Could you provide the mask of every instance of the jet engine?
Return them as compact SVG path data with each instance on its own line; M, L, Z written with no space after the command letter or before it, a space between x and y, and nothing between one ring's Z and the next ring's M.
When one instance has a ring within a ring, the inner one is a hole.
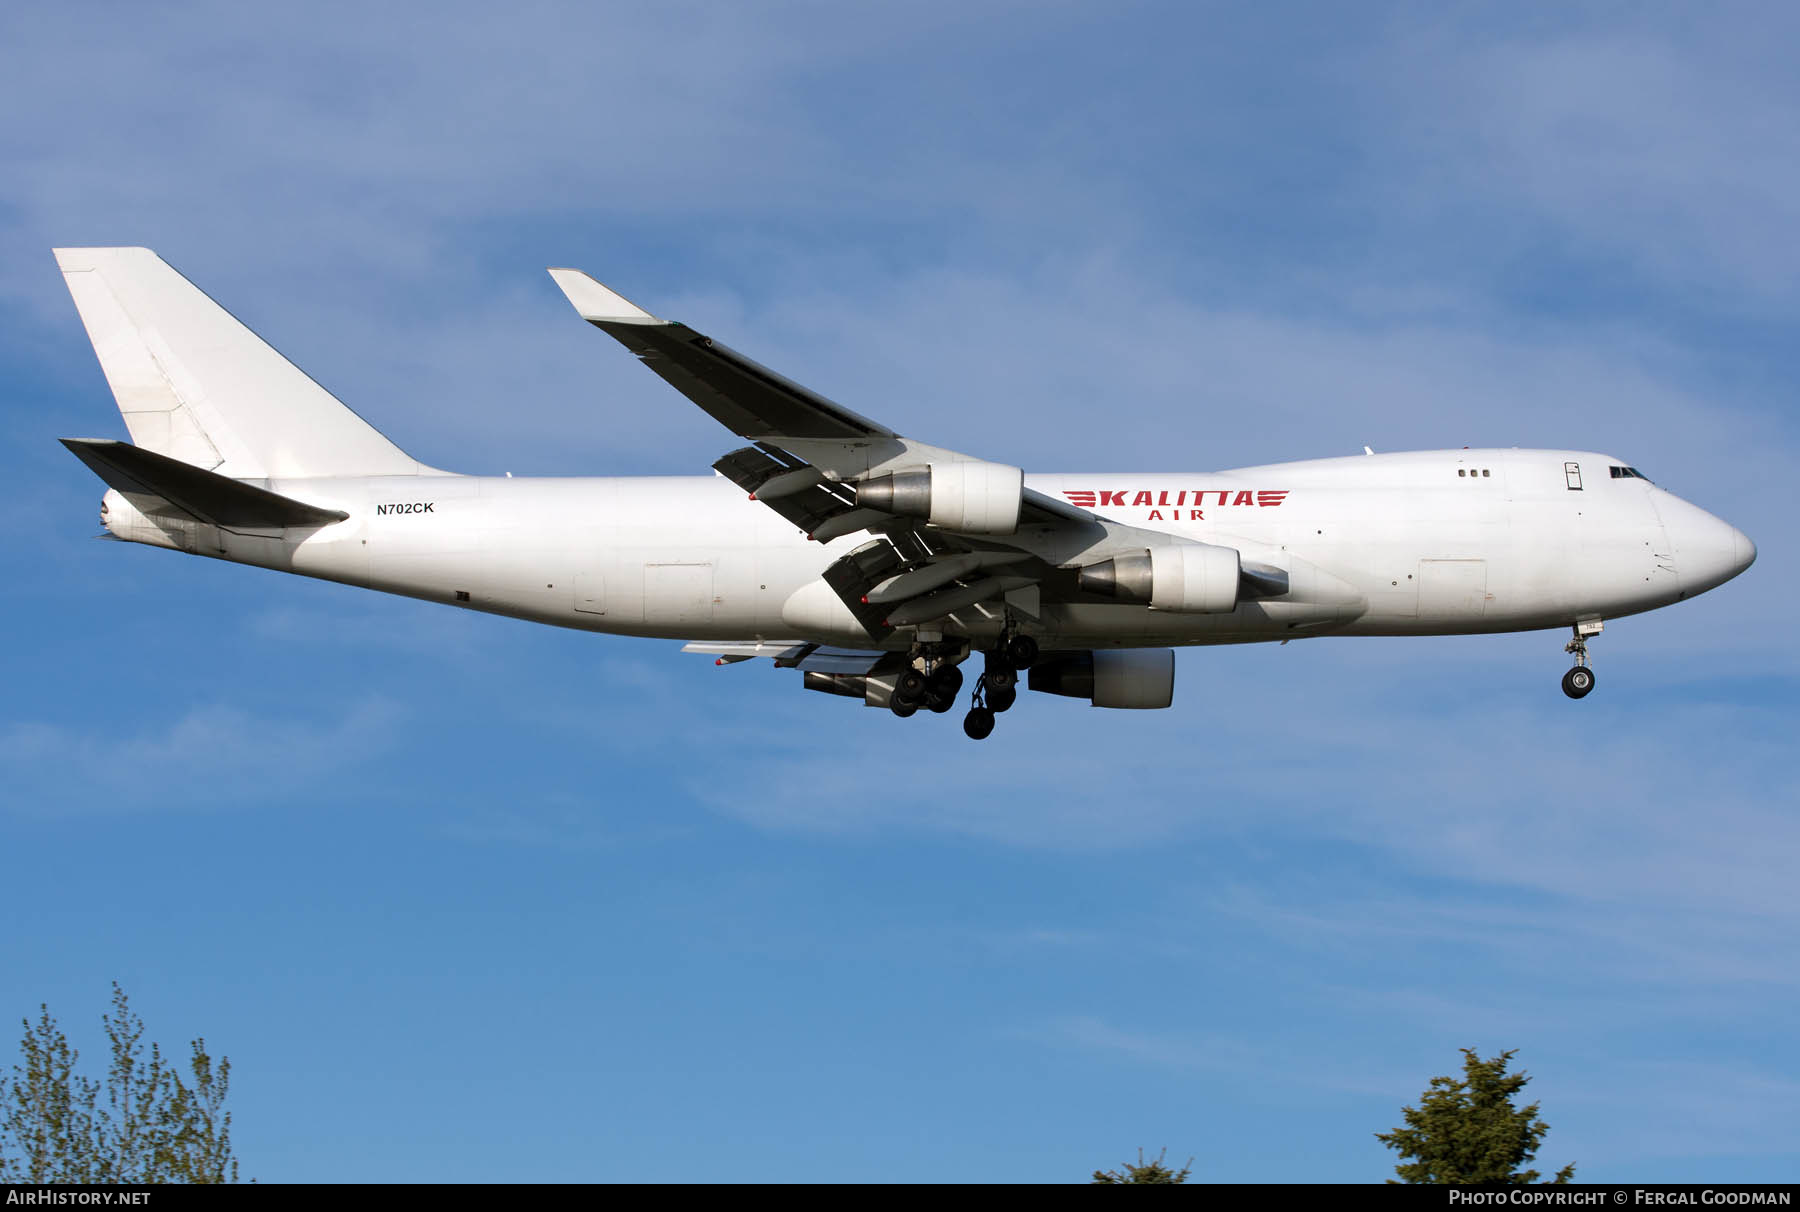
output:
M1041 658L1029 670L1028 683L1030 690L1087 699L1096 707L1128 709L1159 709L1171 706L1174 680L1174 653L1172 649L1125 649L1053 654Z
M862 700L868 707L888 707L893 700L897 671L865 675L842 674L817 671L804 671L803 684L805 689Z
M1023 489L1022 469L983 461L966 461L901 470L876 476L857 484L857 506L928 520L932 524L948 529L978 534L1012 534L1017 528Z
M1236 609L1241 571L1239 553L1235 549L1207 544L1189 543L1152 548L1093 564L1081 569L1078 580L1080 590L1129 602L1144 603L1157 610L1190 613L1227 613Z

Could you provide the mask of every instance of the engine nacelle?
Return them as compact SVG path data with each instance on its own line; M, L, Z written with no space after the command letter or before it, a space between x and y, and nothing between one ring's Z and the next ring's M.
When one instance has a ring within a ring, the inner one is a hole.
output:
M1229 613L1237 607L1241 569L1238 550L1226 547L1195 543L1155 547L1081 568L1077 582L1082 591L1148 605L1155 610L1188 613Z
M892 703L898 671L865 675L842 674L817 671L804 671L803 684L805 689L861 700L866 706L886 708Z
M966 461L897 471L873 477L857 484L857 506L927 520L938 527L971 533L1010 534L1017 530L1023 490L1023 474L1021 468L979 461Z
M1171 706L1174 680L1174 653L1172 649L1122 649L1062 654L1040 659L1028 672L1028 686L1034 691L1088 699L1092 706L1121 709L1159 709Z
M803 675L803 688L810 690L863 700L867 692L867 678L862 676L813 671L805 671Z

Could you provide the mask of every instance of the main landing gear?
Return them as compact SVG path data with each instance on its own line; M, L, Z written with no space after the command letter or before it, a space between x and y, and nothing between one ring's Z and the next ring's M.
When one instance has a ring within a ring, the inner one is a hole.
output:
M1030 667L1038 657L1038 645L1032 637L1015 633L1003 637L1001 645L985 654L985 668L971 696L971 708L963 721L965 734L973 740L985 739L994 729L997 714L1008 710L1016 701L1019 672Z
M1570 699L1581 699L1593 690L1596 680L1594 672L1589 663L1586 640L1602 631L1603 623L1597 621L1578 623L1573 626L1574 637L1565 647L1565 652L1574 655L1575 665L1562 678L1562 690Z
M963 675L955 664L939 659L929 673L910 667L897 677L890 703L890 709L897 716L904 718L911 716L922 706L935 713L944 713L952 708L963 683Z

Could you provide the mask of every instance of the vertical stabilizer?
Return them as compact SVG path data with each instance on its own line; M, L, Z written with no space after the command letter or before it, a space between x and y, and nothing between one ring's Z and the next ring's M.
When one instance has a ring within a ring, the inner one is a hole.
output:
M423 468L147 248L79 248L54 251L135 445L230 478L248 479L419 474Z

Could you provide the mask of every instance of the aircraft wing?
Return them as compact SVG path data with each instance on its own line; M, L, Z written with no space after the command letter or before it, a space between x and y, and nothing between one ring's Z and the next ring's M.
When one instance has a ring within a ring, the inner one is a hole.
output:
M1002 598L1036 608L1040 586L1054 601L1078 596L1075 576L1054 577L1054 570L1172 544L1206 547L1112 521L1023 486L1023 471L903 437L682 324L657 318L579 270L554 267L548 271L581 317L614 338L701 409L751 443L716 460L713 468L821 544L863 530L874 537L829 566L822 577L870 636L881 639L897 627L922 624Z
M893 436L893 432L805 388L683 324L659 319L634 305L578 269L553 268L548 271L582 317L623 344L658 375L732 431L749 438L775 440L798 438L858 441Z
M622 343L660 377L732 431L757 443L723 458L714 467L811 533L813 523L842 512L825 495L854 506L854 492L813 489L871 470L878 462L890 462L897 448L967 459L951 452L906 441L894 431L796 383L686 325L656 317L579 270L553 267L548 272L582 318ZM1094 515L1026 488L1023 509L1041 520L1087 521ZM865 527L840 525L820 541ZM833 457L838 451L807 449L829 444L849 457ZM792 451L800 446L810 458Z

